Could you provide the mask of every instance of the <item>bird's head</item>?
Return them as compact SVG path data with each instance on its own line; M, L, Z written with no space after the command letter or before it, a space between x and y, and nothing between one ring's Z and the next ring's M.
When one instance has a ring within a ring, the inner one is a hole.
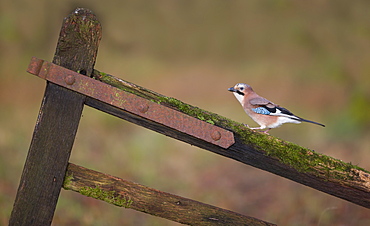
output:
M248 92L252 91L252 88L248 85L244 83L239 83L237 84L233 87L229 88L228 91L233 92L236 94L243 96L247 94L248 94Z
M243 100L245 96L246 96L251 92L253 92L252 87L244 83L239 83L232 87L227 90L233 93L240 103L243 103Z

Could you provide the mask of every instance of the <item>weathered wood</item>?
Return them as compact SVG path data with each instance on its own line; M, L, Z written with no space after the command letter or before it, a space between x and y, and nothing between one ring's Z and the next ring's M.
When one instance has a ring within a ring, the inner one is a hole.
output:
M70 163L67 169L66 178L63 187L68 190L72 190L87 196L102 200L115 205L132 209L185 224L194 225L274 225L270 223L230 211L189 199L156 190L142 185L88 169Z
M47 225L51 224L59 194L65 176L65 172L83 108L85 99L85 96L74 92L51 83L47 83L44 98L41 107L28 154L21 178L9 225ZM99 42L101 38L101 27L95 16L90 10L82 9L77 9L65 19L60 34L53 63L60 65L69 69L90 75L93 69L96 57Z
M297 145L259 132L255 132L247 128L243 125L213 113L191 106L173 98L167 97L104 73L94 70L94 78L123 90L175 109L189 115L216 125L228 130L234 132L235 139L236 143L227 149L224 149L175 130L150 120L134 115L91 98L87 97L86 104L90 106L121 118L174 138L252 166L262 169L324 192L365 207L370 208L370 173L362 168L341 161L306 148L301 147Z

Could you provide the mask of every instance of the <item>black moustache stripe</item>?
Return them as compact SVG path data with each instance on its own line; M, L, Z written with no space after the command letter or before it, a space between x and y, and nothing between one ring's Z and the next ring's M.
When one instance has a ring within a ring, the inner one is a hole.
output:
M236 92L241 95L244 96L244 93L238 90Z

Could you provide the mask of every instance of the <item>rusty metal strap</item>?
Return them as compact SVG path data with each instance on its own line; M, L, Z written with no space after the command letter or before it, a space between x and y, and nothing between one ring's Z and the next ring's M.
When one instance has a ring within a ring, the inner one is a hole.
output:
M235 143L234 136L232 132L172 109L127 92L112 86L67 69L52 63L33 57L27 71L28 72L53 83L111 105L123 110L158 123L192 136L224 148L228 148Z

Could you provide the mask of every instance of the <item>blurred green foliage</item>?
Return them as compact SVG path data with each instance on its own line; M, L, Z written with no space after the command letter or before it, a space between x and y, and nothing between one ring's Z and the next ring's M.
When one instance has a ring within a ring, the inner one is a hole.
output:
M258 1L186 0L128 1L117 0L101 1L45 1L18 0L0 2L0 190L0 225L7 225L44 89L44 82L24 72L32 55L50 61L54 53L62 19L77 7L86 7L94 11L102 22L103 36L95 68L163 94L241 122L253 124L227 89L240 81L248 83L261 95L289 109L298 115L328 125L325 129L308 124L288 125L272 130L271 134L368 169L370 165L368 156L370 115L370 54L369 1L306 1L266 0ZM370 219L368 210L259 170L206 152L96 111L86 107L71 158L71 162L169 192L177 194L282 225L370 225ZM120 208L67 191L62 191L53 223L57 225L178 225L169 221Z

